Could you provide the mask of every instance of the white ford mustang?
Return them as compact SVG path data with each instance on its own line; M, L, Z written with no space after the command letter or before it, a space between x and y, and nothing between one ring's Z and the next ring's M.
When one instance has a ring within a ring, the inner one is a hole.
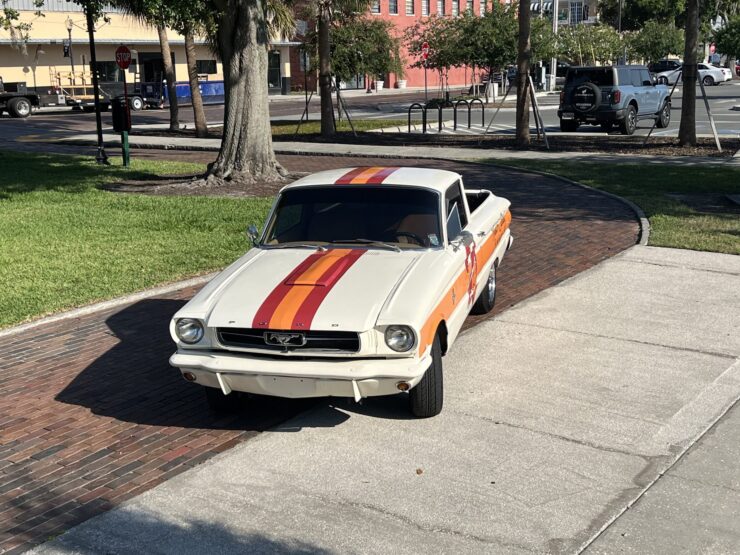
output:
M281 189L260 238L252 227L254 247L216 277L173 317L170 328L178 350L169 360L187 380L204 386L210 405L217 410L233 408L237 392L289 397L345 396L359 399L408 391L412 413L422 418L439 414L443 401L442 357L450 350L469 312L489 313L495 301L497 268L511 244L509 201L486 190L464 190L460 175L447 171L420 168L362 167L321 172L299 180Z

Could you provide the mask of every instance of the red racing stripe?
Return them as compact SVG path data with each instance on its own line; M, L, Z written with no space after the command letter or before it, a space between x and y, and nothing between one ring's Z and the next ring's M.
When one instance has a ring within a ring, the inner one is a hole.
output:
M350 184L353 178L354 178L368 169L367 167L360 167L352 170L348 172L344 175L335 181L335 184Z
M325 252L318 252L310 255L300 264L284 279L279 283L267 297L255 314L252 324L252 328L268 328L271 317L285 296L292 286L286 284L298 277L307 270L325 254Z
M383 169L376 173L367 180L365 184L382 184L385 179L401 167L388 167Z
M322 276L320 280L327 285L314 288L303 302L297 312L291 326L292 330L309 330L313 320L320 306L336 284L349 269L366 251L358 249L352 251L332 265Z

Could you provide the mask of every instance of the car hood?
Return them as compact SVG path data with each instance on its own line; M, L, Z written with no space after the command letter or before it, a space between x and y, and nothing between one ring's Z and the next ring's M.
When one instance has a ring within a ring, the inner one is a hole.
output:
M421 255L420 251L399 252L371 249L329 249L325 251L314 251L303 249L265 249L231 273L213 296L207 322L208 327L230 327L293 330L311 330L363 331L373 327L385 302Z

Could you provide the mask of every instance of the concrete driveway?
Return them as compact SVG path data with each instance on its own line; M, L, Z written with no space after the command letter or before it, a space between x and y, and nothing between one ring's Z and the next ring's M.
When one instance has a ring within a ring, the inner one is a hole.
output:
M690 448L702 449L701 437L740 397L740 257L645 247L634 247L466 332L445 359L446 405L441 416L426 420L409 419L403 397L379 398L357 405L343 401L327 402L69 532L34 551L38 553L318 553L484 553L618 551L634 526L643 527L628 547L633 552L676 552L675 534L681 532L693 538L683 549L731 552L740 544L739 522L720 535L697 520L675 517L677 531L664 519L654 535L649 524L664 515L664 504L630 507L647 492L663 486L661 478ZM712 449L698 457L692 476L738 467L738 458ZM689 487L662 498L671 500L673 513L692 510L694 495ZM732 484L722 486L723 514L740 514L740 497ZM643 511L638 520L628 521L636 510Z

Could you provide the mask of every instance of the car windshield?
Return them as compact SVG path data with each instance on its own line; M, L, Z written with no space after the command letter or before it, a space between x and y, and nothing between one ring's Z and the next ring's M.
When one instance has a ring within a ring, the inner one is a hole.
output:
M430 190L389 186L330 186L291 188L281 194L273 217L267 227L264 245L269 247L314 245L318 247L347 244L390 249L431 248L440 246L441 242L438 194Z
M604 68L572 68L568 70L567 81L570 84L577 85L586 82L591 82L600 87L609 86L613 86L613 70L609 67Z

